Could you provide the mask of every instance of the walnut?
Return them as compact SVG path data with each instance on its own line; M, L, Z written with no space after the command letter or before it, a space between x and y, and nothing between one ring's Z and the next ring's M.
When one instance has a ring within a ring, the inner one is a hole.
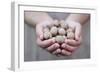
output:
M48 39L52 37L52 34L50 32L46 31L46 33L45 31L43 35L44 39Z
M61 20L60 22L60 26L65 29L69 28L68 27L66 23L65 24L64 20Z
M60 48L57 48L56 52L53 53L59 52L58 53L57 55L61 55L60 54L63 50L63 48L61 48L61 44L63 44L66 38L67 39L75 39L75 33L73 32L75 32L72 28L67 26L67 24L63 21L65 20L61 20L59 23L58 20L53 20L55 21L51 24L53 25L45 25L43 30L43 34L44 40L47 40L51 38L53 39L53 37L57 44L58 43L60 46Z
M72 32L74 31L70 28L66 30L67 34L68 32Z
M65 31L63 28L58 28L58 31L59 35L65 35L66 32Z
M57 43L63 43L65 39L64 38L63 36L59 35L57 35L55 39Z
M67 38L70 39L74 39L75 36L73 32L68 32L67 34Z
M50 32L53 36L56 35L57 35L57 27L53 26L53 28L52 26Z
M58 20L55 19L53 23L55 26L59 26L59 24Z

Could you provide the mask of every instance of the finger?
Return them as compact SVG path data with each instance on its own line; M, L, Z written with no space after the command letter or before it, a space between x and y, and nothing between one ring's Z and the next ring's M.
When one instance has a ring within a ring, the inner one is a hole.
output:
M46 50L50 52L54 51L55 50L61 46L57 43L54 43L54 44L47 48Z
M67 56L71 55L72 53L63 49L61 52L62 55Z
M66 44L73 46L79 46L81 44L82 40L81 36L79 39L79 40L67 39L65 41Z
M59 48L57 49L51 53L57 55L61 53L61 49Z
M38 38L37 39L37 44L43 48L45 48L55 43L55 39L54 38L46 40L42 40Z
M74 47L64 43L60 46L67 51L73 52L76 48L77 48L79 47Z
M43 29L42 25L38 25L40 24L36 25L36 31L37 37L40 37L38 38L43 39Z
M75 29L75 39L78 40L81 34L81 29L82 29L80 24L78 24Z

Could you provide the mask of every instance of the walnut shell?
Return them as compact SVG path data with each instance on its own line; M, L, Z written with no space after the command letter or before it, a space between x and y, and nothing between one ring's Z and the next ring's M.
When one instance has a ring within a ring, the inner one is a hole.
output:
M50 31L50 32L53 36L56 35L57 35L57 27L53 26Z
M58 28L58 31L59 35L65 35L66 32L65 31L63 28Z
M59 26L59 24L58 20L55 19L53 23L55 26Z
M67 34L67 38L70 39L74 39L75 36L73 32L68 32Z
M64 20L61 20L60 22L60 26L65 29L69 28L68 27Z
M55 39L57 43L63 43L65 39L64 38L63 36L59 35L58 36L57 35Z
M43 35L44 39L48 39L52 37L52 34L51 33L46 31L46 33L45 31Z
M67 34L68 32L72 32L74 31L70 28L66 30Z

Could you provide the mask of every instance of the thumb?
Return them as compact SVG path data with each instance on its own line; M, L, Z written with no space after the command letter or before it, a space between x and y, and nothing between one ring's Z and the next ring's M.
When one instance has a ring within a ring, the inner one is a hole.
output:
M43 29L42 25L37 24L36 27L36 33L37 37L40 37L38 38L43 39Z
M81 35L81 25L77 25L75 29L75 39L78 40L79 40L79 39Z

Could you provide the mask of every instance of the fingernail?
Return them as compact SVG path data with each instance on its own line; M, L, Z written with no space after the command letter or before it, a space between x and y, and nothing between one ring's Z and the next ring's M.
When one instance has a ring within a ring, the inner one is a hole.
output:
M63 44L62 47L65 48L65 44Z
M43 35L40 35L40 39L43 39Z
M61 53L61 49L57 49L57 52L60 53Z

